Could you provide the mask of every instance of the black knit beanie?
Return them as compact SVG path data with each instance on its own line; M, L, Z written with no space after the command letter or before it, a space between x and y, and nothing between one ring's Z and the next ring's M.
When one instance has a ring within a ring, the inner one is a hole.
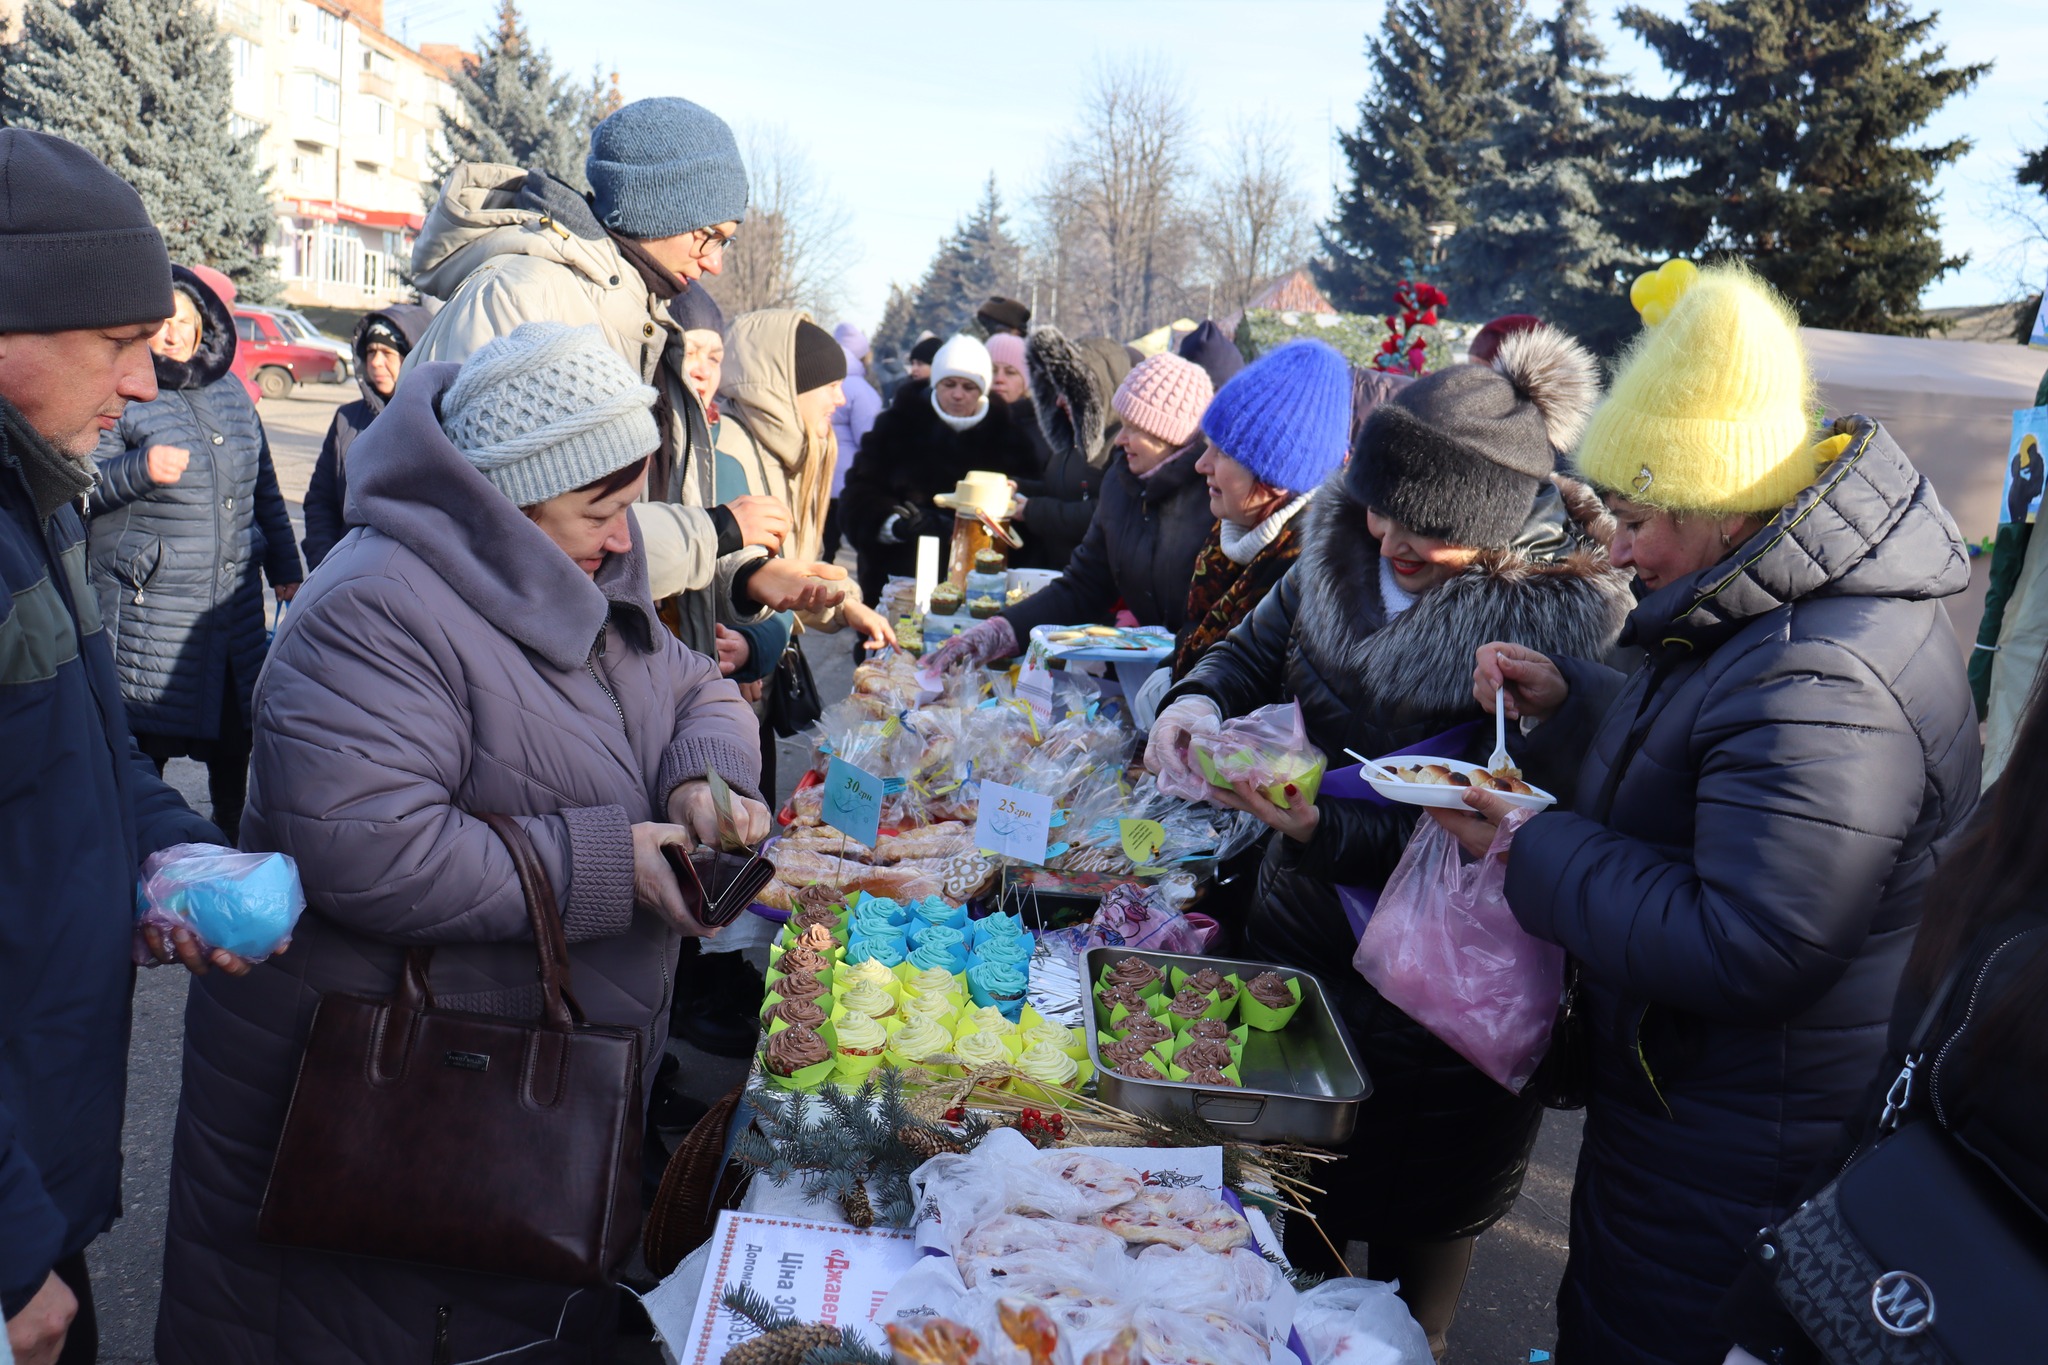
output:
M0 128L0 331L37 333L115 327L162 320L173 313L171 269L165 246L135 190L84 149L62 138L26 129Z
M669 313L683 331L707 330L717 333L722 339L726 330L726 321L721 308L706 289L699 284L693 284L669 302Z
M847 354L832 335L808 319L799 319L796 330L794 367L796 391L800 394L810 392L836 382L843 382L849 374Z
M937 354L942 343L940 338L933 336L918 341L909 352L909 362L930 365Z
M1359 433L1345 477L1351 494L1369 507L1414 532L1468 548L1501 549L1511 544L1527 519L1539 490L1554 471L1559 455L1575 444L1598 396L1598 370L1593 357L1569 337L1553 328L1539 327L1507 337L1492 365L1457 364L1414 382L1375 409Z
M399 327L382 315L372 315L365 326L360 349L365 352L369 347L381 345L394 351L402 358L410 354L411 344Z

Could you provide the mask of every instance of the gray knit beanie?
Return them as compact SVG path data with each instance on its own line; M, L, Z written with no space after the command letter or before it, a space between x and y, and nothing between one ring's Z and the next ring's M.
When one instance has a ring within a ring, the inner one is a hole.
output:
M661 442L652 409L658 395L608 346L596 326L571 327L557 322L529 322L483 346L469 358L440 402L441 428L465 459L520 508L529 507L593 482L648 456Z
M743 218L748 200L746 171L732 131L723 119L698 105L676 96L643 99L623 106L593 129L586 169L596 213L605 226L630 238L660 240Z

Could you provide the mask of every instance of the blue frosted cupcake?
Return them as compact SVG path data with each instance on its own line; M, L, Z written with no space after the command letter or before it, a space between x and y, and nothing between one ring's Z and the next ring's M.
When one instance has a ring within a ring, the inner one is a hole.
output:
M1025 973L1015 964L984 961L968 968L966 975L970 996L978 1006L997 1008L1014 1023L1019 1017L1025 1000L1027 981Z

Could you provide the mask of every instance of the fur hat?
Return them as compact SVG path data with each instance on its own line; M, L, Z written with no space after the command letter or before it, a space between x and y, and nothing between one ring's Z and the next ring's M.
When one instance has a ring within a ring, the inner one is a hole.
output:
M1578 342L1555 328L1541 326L1507 334L1491 364L1458 364L1420 379L1378 406L1359 433L1345 477L1358 500L1414 532L1466 547L1496 550L1510 545L1526 520L1539 489L1548 483L1561 455L1575 446L1599 394L1597 361Z
M1004 330L1022 334L1028 327L1031 316L1030 309L1019 301L1000 296L992 296L977 310L976 319L991 335Z
M1062 458L1078 452L1090 468L1106 468L1113 453L1112 440L1117 419L1111 401L1132 367L1121 345L1107 337L1093 337L1074 342L1052 326L1040 326L1026 342L1027 376L1040 430L1052 452Z

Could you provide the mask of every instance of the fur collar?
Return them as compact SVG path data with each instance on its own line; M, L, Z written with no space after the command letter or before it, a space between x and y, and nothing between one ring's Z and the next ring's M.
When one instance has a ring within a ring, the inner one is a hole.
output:
M208 285L189 269L173 264L172 269L175 285L198 302L202 322L201 337L195 354L187 361L172 360L159 355L152 356L154 370L159 389L174 391L205 388L230 373L235 357L238 338L234 319L228 307Z
M1112 417L1110 402L1114 388L1114 368L1106 355L1089 355L1093 340L1076 344L1053 327L1045 325L1032 332L1027 344L1027 375L1037 420L1050 449L1060 457L1078 452L1092 469L1103 469L1111 459L1110 428Z
M1389 721L1457 714L1472 708L1472 662L1478 646L1497 639L1516 642L1547 652L1597 660L1611 647L1633 602L1625 575L1609 566L1604 551L1568 529L1562 500L1545 493L1513 548L1486 552L1470 569L1422 595L1413 606L1389 622L1379 590L1378 543L1367 530L1365 506L1348 492L1342 469L1329 479L1303 519L1303 547L1294 573L1301 588L1295 638L1306 659L1355 711Z

